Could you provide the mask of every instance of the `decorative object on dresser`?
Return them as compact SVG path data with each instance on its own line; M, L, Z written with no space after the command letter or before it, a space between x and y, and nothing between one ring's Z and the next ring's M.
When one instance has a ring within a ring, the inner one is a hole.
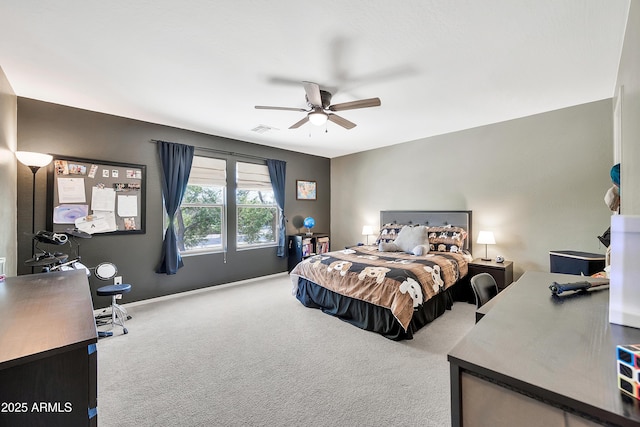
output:
M469 268L469 276L472 277L481 273L489 273L495 279L499 293L513 282L513 262L506 260L500 263L491 260L487 261L481 258L477 258L470 262L468 266Z
M484 261L491 261L491 258L488 257L487 249L489 244L495 244L495 238L493 232L489 231L480 231L478 235L478 238L477 243L480 244L484 244L485 246L485 257L480 259Z
M311 229L315 226L315 219L311 217L307 217L303 220L303 224L306 229L307 227L307 235L312 235Z

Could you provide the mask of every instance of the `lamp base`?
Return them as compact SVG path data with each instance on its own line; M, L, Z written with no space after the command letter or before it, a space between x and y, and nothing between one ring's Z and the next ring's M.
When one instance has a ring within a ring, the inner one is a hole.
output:
M492 259L490 258L481 258L482 261L492 261Z

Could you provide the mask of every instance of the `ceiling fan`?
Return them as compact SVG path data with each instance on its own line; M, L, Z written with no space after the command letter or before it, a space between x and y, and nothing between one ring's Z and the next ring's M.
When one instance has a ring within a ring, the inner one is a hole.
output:
M303 83L306 94L306 99L309 109L290 107L260 106L255 106L256 109L263 109L293 111L306 112L307 114L305 117L288 128L294 129L299 127L308 122L318 126L325 124L327 120L337 124L347 129L355 128L356 124L332 112L339 111L380 106L381 102L379 98L371 98L330 105L332 94L327 91L321 90L318 84L304 81Z

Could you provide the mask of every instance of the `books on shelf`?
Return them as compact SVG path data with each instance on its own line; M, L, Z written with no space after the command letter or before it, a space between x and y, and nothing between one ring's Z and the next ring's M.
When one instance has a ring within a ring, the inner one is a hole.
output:
M312 239L310 238L306 238L302 240L302 255L303 257L307 257L313 255L313 248Z
M329 237L320 237L318 238L317 239L317 253L321 254L324 253L329 252Z

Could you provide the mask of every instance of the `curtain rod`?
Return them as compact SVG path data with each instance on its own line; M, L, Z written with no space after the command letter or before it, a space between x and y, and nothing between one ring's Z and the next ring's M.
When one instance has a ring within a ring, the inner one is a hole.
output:
M223 154L232 156L249 158L254 159L266 161L268 159L263 157L246 154L239 153L211 148L194 146L195 149L219 154ZM165 142L170 142L168 141L161 141L152 139L152 140L148 141L152 143Z

